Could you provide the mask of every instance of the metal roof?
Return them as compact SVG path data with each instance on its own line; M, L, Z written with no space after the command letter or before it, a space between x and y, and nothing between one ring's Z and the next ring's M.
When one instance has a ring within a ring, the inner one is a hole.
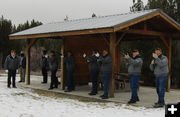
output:
M159 9L156 9L152 10L146 10L142 11L132 12L121 14L112 15L96 17L92 18L81 19L65 21L61 22L51 23L45 24L32 28L19 32L9 35L12 36L18 36L29 35L42 34L60 32L64 32L75 31L92 29L96 29L109 28L113 27L120 26L127 23L143 17L145 17L156 12L160 12L167 17L176 24L180 26L179 24Z

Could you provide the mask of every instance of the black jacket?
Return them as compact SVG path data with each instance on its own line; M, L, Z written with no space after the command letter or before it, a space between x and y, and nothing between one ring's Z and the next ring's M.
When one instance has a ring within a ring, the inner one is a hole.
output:
M74 56L69 56L71 57L66 57L64 58L64 62L66 65L66 69L68 70L75 71L76 63Z
M85 59L87 60L88 64L88 65L90 72L95 71L99 71L99 66L97 62L97 59L99 59L95 56L90 57L86 56Z
M45 68L49 67L48 58L47 58L44 56L43 55L40 62L42 70L44 68Z
M8 55L6 58L4 66L6 70L17 70L19 67L19 61L18 57L13 58L11 55Z
M21 56L19 57L20 60L18 61L21 62L19 63L19 67L25 68L24 69L26 68L26 57L25 56ZM21 60L23 60L21 61ZM20 63L21 63L21 64Z
M50 70L57 70L58 68L58 62L56 56L52 56L48 58L48 61Z

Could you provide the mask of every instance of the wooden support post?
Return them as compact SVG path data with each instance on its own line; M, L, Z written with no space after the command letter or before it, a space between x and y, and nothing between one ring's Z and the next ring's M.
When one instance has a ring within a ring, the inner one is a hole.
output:
M166 40L164 35L161 35L160 38L165 46L167 50L168 48L169 50L169 46Z
M65 79L64 81L65 78L64 69L65 71L64 66L64 58L65 57L61 56L61 82L60 80L61 84L61 89L64 90L65 88L65 81L64 83ZM64 52L65 40L62 39L61 52L62 55L64 55Z
M172 55L172 38L169 38L169 44L168 53L169 67L169 72L167 84L167 90L169 93L171 86L171 69Z
M116 72L117 68L117 55L116 40L116 33L110 33L110 51L112 58L113 61L112 66L112 76L110 80L109 89L109 97L114 97L114 92L115 88L114 84L115 86L114 81L115 83L114 78L114 73Z
M30 40L27 40L26 51L26 80L25 80L27 85L30 85L30 47L29 49Z
M30 40L27 40L26 49L26 84L29 85L30 85L30 50L33 45L37 40L38 39L34 39Z

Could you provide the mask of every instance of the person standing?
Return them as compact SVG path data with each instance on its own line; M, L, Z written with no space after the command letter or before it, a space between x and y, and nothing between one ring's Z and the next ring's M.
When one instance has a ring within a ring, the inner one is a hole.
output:
M139 101L138 92L137 92L139 85L139 80L141 75L141 71L143 63L143 61L140 55L138 50L134 50L132 55L132 59L129 55L130 54L125 55L125 57L124 58L128 60L129 65L128 66L128 75L130 76L130 80L131 94L131 98L129 102L128 103L128 104L137 103L135 102Z
M156 108L161 107L163 107L165 103L164 99L165 95L165 90L168 77L169 71L168 62L168 58L162 54L162 50L160 48L156 48L158 49L155 49L155 53L152 54L153 58L152 63L151 61L150 68L152 72L153 70L156 78L156 89L158 96L158 101L159 102L155 103L154 107Z
M8 78L7 87L10 88L11 88L10 84L11 86L11 76L12 78L13 83L12 84L13 88L17 88L16 85L16 81L15 83L16 79L16 74L18 71L19 65L19 61L16 55L16 54L15 50L11 50L11 54L6 57L5 64L4 65L6 73L8 73Z
M50 54L50 56L48 60L49 66L51 73L51 81L49 90L52 90L54 88L58 88L58 80L56 76L56 73L58 68L58 64L56 56L54 51L51 51Z
M75 90L74 80L73 75L75 70L76 64L75 58L72 52L70 51L67 52L67 57L64 58L64 63L66 64L67 74L67 79L68 77L67 84L67 90L66 88L65 92L70 92L74 90Z
M26 58L23 51L21 51L20 56L19 60L20 59L19 67L20 79L19 83L20 82L25 82L25 77L26 63Z
M112 58L107 50L103 50L103 55L99 57L98 61L101 67L103 81L104 87L104 94L100 96L102 99L108 99L108 95L109 85L110 79L112 76Z
M41 68L43 77L43 81L42 84L45 83L47 83L48 79L48 66L49 68L48 61L48 55L46 50L43 51L43 55L41 59L41 60L40 64L41 62Z
M98 83L99 71L99 67L97 61L97 60L99 57L99 53L93 50L92 55L92 57L88 57L84 52L83 57L87 60L90 73L91 73L92 83L92 89L90 93L88 94L91 95L96 95L98 92Z

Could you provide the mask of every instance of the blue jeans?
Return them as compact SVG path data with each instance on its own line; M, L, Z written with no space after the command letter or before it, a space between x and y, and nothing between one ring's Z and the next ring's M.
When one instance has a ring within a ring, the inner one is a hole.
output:
M132 75L130 79L130 84L132 95L131 96L131 100L136 101L139 99L137 91L139 84L140 75Z
M102 74L104 87L104 96L108 97L109 83L110 79L112 75L112 73L110 72L106 72Z
M67 73L68 80L67 81L68 90L74 90L75 89L73 75L74 71L72 70L68 70Z
M98 81L99 71L91 71L92 83L92 91L90 92L97 93L98 91L97 92L98 87Z
M156 89L158 96L158 103L163 104L164 104L165 88L166 88L167 78L169 77L165 76L159 76L161 77L157 77L156 80Z

